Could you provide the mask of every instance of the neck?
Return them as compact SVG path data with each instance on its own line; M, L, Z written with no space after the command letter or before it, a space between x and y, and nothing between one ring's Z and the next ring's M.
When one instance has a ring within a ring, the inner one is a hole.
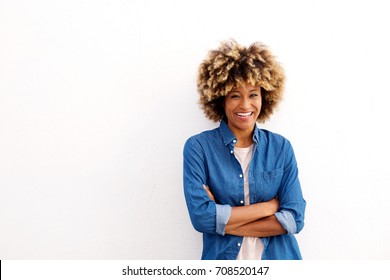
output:
M243 139L238 137L237 138L237 142L235 146L240 148L244 148L248 147L253 144L253 141L252 137Z
M237 139L236 147L248 147L253 144L253 135L254 129L248 130L240 130L232 128L230 128Z

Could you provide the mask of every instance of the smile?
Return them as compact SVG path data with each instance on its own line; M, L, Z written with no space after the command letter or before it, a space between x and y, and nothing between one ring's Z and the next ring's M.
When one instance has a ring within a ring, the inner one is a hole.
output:
M248 117L252 115L253 113L254 112L249 112L247 113L236 113L236 115L238 115L240 117Z

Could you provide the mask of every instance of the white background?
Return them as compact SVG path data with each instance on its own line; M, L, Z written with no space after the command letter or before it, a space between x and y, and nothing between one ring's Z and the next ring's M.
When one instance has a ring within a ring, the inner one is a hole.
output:
M191 135L218 126L205 118L197 103L196 80L197 67L210 49L218 47L220 41L233 37L245 46L257 40L269 45L286 70L287 83L284 101L269 122L261 126L283 135L292 141L299 165L302 188L307 201L306 226L297 237L304 258L309 260L342 259L390 259L390 169L388 163L390 155L388 124L390 117L389 103L390 23L386 1L237 1L53 0L0 0L0 259L199 259L201 252L201 234L192 229L185 204L182 183L182 150L185 140Z

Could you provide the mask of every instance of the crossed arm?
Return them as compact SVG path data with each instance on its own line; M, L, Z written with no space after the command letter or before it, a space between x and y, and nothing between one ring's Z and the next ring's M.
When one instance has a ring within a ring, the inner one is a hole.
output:
M282 226L274 214L277 212L279 205L278 199L273 199L269 201L243 206L232 207L231 215L225 228L225 233L238 236L267 237L285 234L286 230ZM206 192L211 200L215 201L214 197L210 190L207 186L204 186Z

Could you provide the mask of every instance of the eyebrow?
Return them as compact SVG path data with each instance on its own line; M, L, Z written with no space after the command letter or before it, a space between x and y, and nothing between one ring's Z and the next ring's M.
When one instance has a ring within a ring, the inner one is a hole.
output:
M249 89L249 91L260 91L260 88L256 87L252 87L254 88ZM238 89L239 88L235 88L231 89L232 90L228 93L233 92L239 92Z

